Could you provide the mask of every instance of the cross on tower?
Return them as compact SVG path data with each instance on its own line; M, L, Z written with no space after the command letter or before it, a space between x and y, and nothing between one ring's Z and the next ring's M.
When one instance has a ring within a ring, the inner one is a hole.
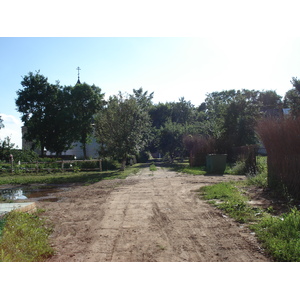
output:
M82 70L78 67L77 66L78 74L78 79L77 84L81 84L80 79L80 78L79 75L80 77L79 71Z

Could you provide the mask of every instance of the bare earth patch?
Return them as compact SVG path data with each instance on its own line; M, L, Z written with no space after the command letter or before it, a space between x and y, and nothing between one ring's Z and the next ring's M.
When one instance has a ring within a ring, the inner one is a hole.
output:
M46 208L45 216L54 224L54 231L51 237L56 253L49 261L72 262L78 261L87 262L148 262L177 262L181 261L194 262L253 262L271 261L263 252L253 234L245 227L225 216L217 209L200 199L197 192L201 186L229 180L243 180L245 176L195 176L168 171L162 168L152 173L148 168L144 168L136 175L131 176L124 180L105 180L89 186L75 186L56 195L61 200L57 202L44 202L36 204L41 208Z

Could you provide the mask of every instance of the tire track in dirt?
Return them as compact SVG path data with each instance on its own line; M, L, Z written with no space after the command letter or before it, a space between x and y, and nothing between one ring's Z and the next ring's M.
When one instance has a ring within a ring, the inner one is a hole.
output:
M270 261L262 252L258 243L249 230L225 216L218 210L199 198L196 192L201 186L228 180L242 180L243 176L195 176L175 173L161 168L154 172L145 167L139 174L129 177L125 180L103 181L87 187L76 187L72 190L60 193L61 202L40 204L47 210L45 214L54 224L53 243L58 252L50 261L153 261L195 261Z

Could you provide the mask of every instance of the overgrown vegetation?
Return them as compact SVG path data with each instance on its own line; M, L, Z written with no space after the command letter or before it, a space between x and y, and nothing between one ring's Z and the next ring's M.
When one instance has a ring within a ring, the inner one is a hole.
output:
M256 217L261 215L261 210L254 208L247 204L247 198L241 194L238 188L234 182L227 183L220 183L215 185L203 187L201 190L204 194L204 198L212 204L225 211L229 216L233 218L239 222L244 223L255 221L258 218Z
M300 161L299 157L300 149L300 141L298 137L300 136L300 118L290 117L283 117L281 118L274 118L264 119L259 122L257 127L257 131L265 146L268 154L268 186L271 188L276 190L286 197L297 199L300 199L300 186L299 182L300 170Z
M265 248L272 256L276 261L296 262L300 261L300 212L295 208L288 213L283 214L279 216L275 216L269 215L265 216L261 221L251 227L256 233L258 238L262 243Z
M267 176L266 157L260 157L258 165L259 173L255 176L250 176L246 181L240 182L235 182L221 183L214 185L201 188L201 191L204 197L208 202L222 210L236 221L244 223L252 230L256 233L258 239L262 244L268 254L276 261L300 261L300 213L298 209L292 208L289 212L272 215L274 212L272 207L262 209L251 206L248 202L248 197L243 193L243 189L250 185L255 185L259 187L267 187Z
M46 224L44 220L40 218L38 213L33 214L23 213L25 212L12 211L6 215L4 220L0 221L0 231L2 225L2 230L0 238L0 261L5 262L38 262L43 261L53 255L54 251L50 245L48 237L51 232L51 230Z

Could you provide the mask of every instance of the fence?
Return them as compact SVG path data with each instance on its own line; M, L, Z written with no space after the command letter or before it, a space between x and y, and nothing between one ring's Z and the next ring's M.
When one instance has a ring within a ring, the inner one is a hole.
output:
M9 167L11 174L19 171L29 172L27 173L33 172L38 173L44 171L48 171L48 172L61 170L62 172L67 171L97 171L102 172L102 159L94 159L90 160L71 160L49 161L50 162L45 161L39 162L21 162L23 163L11 161Z

